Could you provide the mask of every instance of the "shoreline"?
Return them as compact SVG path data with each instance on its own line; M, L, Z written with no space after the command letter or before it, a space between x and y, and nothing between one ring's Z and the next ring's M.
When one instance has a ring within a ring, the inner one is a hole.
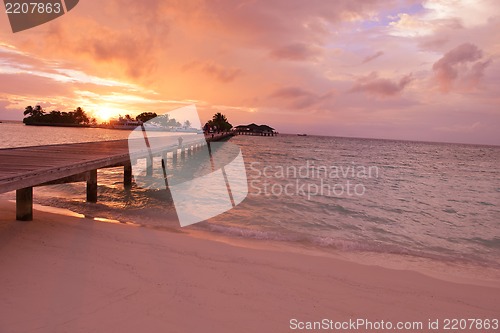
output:
M396 270L408 270L444 281L490 287L497 287L500 281L500 269L490 267L483 263L461 260L452 261L445 259L441 260L412 254L377 252L358 250L343 250L332 247L316 245L309 243L269 239L261 239L230 234L210 228L201 228L196 225L185 228L173 227L179 223L173 220L167 227L130 220L126 221L119 220L110 216L105 217L97 216L87 216L67 208L60 208L38 204L34 204L34 211L58 215L60 218L69 217L94 222L149 229L167 233L180 234L190 237L216 242L247 249L273 251L318 257L331 258L369 266L373 266ZM2 201L7 201L14 206L15 200L2 199L0 196L0 209L2 209ZM175 214L168 219L175 218Z
M188 236L197 238L209 240L247 249L265 250L316 257L331 258L365 266L377 267L399 271L409 271L447 282L499 288L500 276L500 270L471 262L448 262L412 255L370 252L366 251L347 251L293 242L283 241L251 239L235 236L228 236L210 231L198 230L188 230Z
M209 326L217 332L290 332L290 319L307 320L364 318L371 320L401 321L408 320L425 322L429 319L460 318L495 318L500 311L500 288L444 281L411 270L393 269L347 261L343 259L272 249L259 249L237 246L191 234L96 222L73 217L38 211L33 222L17 222L5 216L0 218L0 283L3 287L0 303L0 331L24 332L36 329L49 332L118 330L122 332L153 331L184 332L198 332ZM14 208L11 203L1 202L0 208L10 214Z

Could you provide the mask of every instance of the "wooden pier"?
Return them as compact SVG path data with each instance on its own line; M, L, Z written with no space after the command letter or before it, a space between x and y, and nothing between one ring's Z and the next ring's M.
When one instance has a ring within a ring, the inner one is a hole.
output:
M131 160L146 159L148 167L148 174L152 173L152 158L160 155L163 159L167 152L172 152L173 159L177 159L177 153L180 152L181 156L190 155L201 146L208 142L222 140L233 135L233 133L222 133L205 137L201 134L199 140L193 140L181 146L176 144L137 152L131 157L129 153L128 140L121 140L97 142L51 145L0 149L0 193L16 191L16 220L31 221L33 217L33 187L74 182L86 182L87 188L87 202L97 202L97 170L103 168L124 167L124 187L130 187L132 183L132 169Z

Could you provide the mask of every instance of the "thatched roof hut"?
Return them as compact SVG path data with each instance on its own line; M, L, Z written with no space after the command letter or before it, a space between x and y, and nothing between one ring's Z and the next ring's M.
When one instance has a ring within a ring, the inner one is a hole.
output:
M271 127L267 125L258 125L254 123L247 125L240 125L235 127L235 131L240 134L247 135L254 135L273 136L277 134L277 133L274 128Z

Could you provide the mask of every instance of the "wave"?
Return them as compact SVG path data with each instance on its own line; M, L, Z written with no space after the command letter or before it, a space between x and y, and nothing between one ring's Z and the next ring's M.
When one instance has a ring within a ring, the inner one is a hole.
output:
M393 244L374 241L345 239L330 237L315 236L288 232L287 233L269 230L266 231L211 223L204 223L197 226L198 229L215 233L221 234L225 236L267 241L294 243L315 248L345 252L373 253L414 257L419 258L452 263L476 264L489 267L500 268L499 263L476 256L468 256L461 253L454 253L443 248L435 248L430 251L411 249L404 246ZM496 245L499 239L496 239L491 242Z

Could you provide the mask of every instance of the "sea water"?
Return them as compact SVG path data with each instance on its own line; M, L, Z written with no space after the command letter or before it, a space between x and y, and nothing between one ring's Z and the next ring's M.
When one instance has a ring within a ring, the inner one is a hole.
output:
M447 262L471 263L500 269L500 146L492 146L311 136L280 135L275 137L237 136L230 140L241 148L245 162L249 188L248 196L240 205L224 214L187 228L238 238L275 241L347 253L369 253L401 255ZM35 202L44 205L65 208L84 215L165 228L180 228L176 220L175 208L165 190L143 188L139 178L131 191L126 191L122 185L123 173L121 168L99 170L99 202L95 204L85 203L85 186L81 183L49 186L35 189ZM98 129L42 127L31 127L16 123L2 123L0 127L0 148L61 143L126 139L130 131ZM0 196L13 199L13 192ZM157 170L155 176L161 179L162 173Z

